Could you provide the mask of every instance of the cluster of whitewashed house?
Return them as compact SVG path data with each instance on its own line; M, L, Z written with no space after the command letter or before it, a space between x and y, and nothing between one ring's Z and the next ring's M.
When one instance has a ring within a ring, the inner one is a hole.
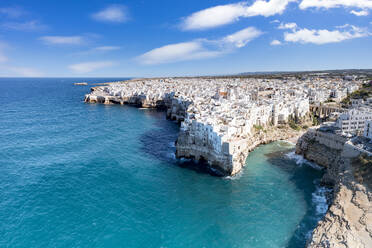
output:
M367 98L366 100L362 99L351 99L351 108L343 113L333 113L338 117L334 125L339 128L343 134L352 135L350 136L357 135L363 136L372 139L372 98ZM341 78L330 80L324 78L316 80L311 79L311 86L309 89L309 100L311 104L319 104L319 103L331 100L335 102L339 102L345 98L349 94L359 89L361 82L355 81L352 78L344 77L348 80L342 80Z
M309 85L309 100L311 104L318 104L330 100L335 102L339 102L343 99L349 94L359 89L359 84L355 83L355 81L345 81L340 79L338 80L327 80L324 79L320 80L311 81L308 85Z
M309 104L322 102L330 98L337 99L358 88L360 83L356 81L330 80L319 79L314 80L282 79L228 78L168 78L164 79L156 79L134 80L126 82L111 84L103 88L105 94L119 98L139 98L147 102L172 101L171 111L176 112L183 103L185 110L182 114L181 132L187 132L191 139L197 140L217 153L222 152L233 154L235 148L239 149L239 140L246 139L251 135L253 130L269 125L276 125L286 123L290 119L298 120L304 118L309 111Z

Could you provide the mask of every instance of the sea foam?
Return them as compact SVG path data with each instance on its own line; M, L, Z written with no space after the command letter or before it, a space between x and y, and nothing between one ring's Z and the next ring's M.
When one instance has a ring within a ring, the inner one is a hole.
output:
M333 190L328 188L320 186L319 181L320 180L315 180L314 183L315 187L315 191L312 194L312 205L314 206L315 212L314 219L315 217L316 222L318 222L326 213L329 207L327 200L327 195ZM301 155L296 154L293 150L292 152L286 154L287 157L292 160L296 162L297 165L301 166L306 165L304 166L309 166L317 170L321 170L324 169L320 166L314 163L307 160ZM310 239L312 234L312 230L310 230L306 233L305 238L306 240Z
M303 166L301 165L306 165L318 170L322 170L323 168L315 163L311 162L307 160L301 155L296 154L293 150L292 152L287 153L286 156L290 159L295 161L297 165Z
M319 182L314 182L317 184L316 189L316 191L312 193L312 201L315 206L316 212L316 217L320 218L319 219L324 216L327 211L329 206L327 200L327 194L329 194L333 190L325 187L321 187L319 184Z

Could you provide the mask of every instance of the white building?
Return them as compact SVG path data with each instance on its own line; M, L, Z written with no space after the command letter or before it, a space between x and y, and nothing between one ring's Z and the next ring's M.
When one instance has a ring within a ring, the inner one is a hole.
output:
M366 121L372 120L372 111L364 111L356 109L353 109L349 111L340 115L336 123L337 127L341 129L343 133L358 134L362 133L364 130Z
M362 106L364 104L364 100L362 99L351 99L351 104L353 108L356 108Z
M370 120L369 120L365 122L364 133L364 137L371 139L372 139L372 121Z

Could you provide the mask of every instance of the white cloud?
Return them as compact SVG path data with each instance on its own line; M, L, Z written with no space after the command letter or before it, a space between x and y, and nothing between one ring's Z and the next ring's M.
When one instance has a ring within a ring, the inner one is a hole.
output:
M145 64L158 64L189 60L213 57L217 56L218 52L209 51L204 48L202 41L194 41L190 42L186 42L174 44L167 45L159 48L154 49L138 57L137 59L140 63Z
M40 23L41 22L35 21L29 21L25 22L6 22L2 24L1 25L2 28L13 30L22 31L37 31L42 30L47 28L47 26Z
M154 49L136 58L141 64L155 64L170 63L174 62L209 58L219 56L230 52L237 48L240 48L244 46L250 41L262 34L262 32L253 27L249 27L247 28L217 40L212 40L200 39L188 42L185 42L167 45L159 48Z
M8 67L3 68L3 69L12 73L12 77L15 73L16 76L27 77L43 77L44 75L44 73L36 69L27 67L10 67L12 66Z
M25 14L24 10L18 7L3 7L5 8L0 8L0 15L4 15L9 18L18 18Z
M102 52L108 51L112 51L121 49L121 47L117 46L99 46L101 47L97 47L92 50L99 51L104 51Z
M185 30L199 30L217 27L237 21L239 18L244 17L263 16L268 17L277 14L282 14L289 3L297 0L272 0L268 1L260 0L256 0L252 5L248 6L248 2L240 2L235 4L221 5L205 9L194 13L190 16L186 17L182 24L182 28Z
M245 9L245 17L257 16L261 15L266 17L278 14L282 14L290 2L295 2L298 0L269 0L268 2L263 0L257 0L250 6Z
M366 10L357 11L353 10L351 11L350 12L350 13L355 15L358 16L368 16L369 14L370 13Z
M121 48L120 46L98 46L100 47L95 47L87 50L81 51L71 54L73 56L80 56L93 55L102 54L118 50L122 49Z
M244 8L245 8L243 3L236 4L222 5L210 8L194 13L190 16L185 19L182 25L185 30L205 29L219 26L231 23L238 20L242 16L244 15Z
M20 31L33 31L42 30L47 28L47 26L36 20L30 20L26 21L24 20L22 21L18 18L27 16L26 17L30 15L30 14L19 7L8 7L4 8L0 8L0 16L3 22L1 24L0 22L0 27L4 29Z
M363 8L361 9L368 8L372 8L372 1L370 0L301 0L303 1L299 4L300 9L305 9L313 7L318 8L324 8L328 9L331 8L344 7L348 7Z
M274 40L269 44L272 46L277 46L283 44L278 40Z
M76 73L87 73L100 69L106 68L115 65L115 63L111 61L97 61L93 62L89 62L74 64L69 66L69 69Z
M43 41L44 41L44 43L51 45L79 45L83 43L84 41L83 37L79 36L44 36L39 38Z
M40 77L44 76L44 73L36 69L27 67L9 66L4 62L8 62L8 57L4 54L4 50L8 50L6 49L10 46L9 45L1 41L0 42L0 76L6 76L4 77L12 76L33 77Z
M295 23L281 23L278 28L279 29L286 29L295 30L297 28L297 24Z
M280 21L276 19L272 21L269 22L272 23L280 23Z
M233 44L238 48L244 47L247 43L256 38L262 34L262 32L253 27L250 27L246 28L233 34L227 36L224 38L224 42Z
M371 34L367 30L355 26L347 25L342 26L335 30L330 31L325 29L317 30L312 29L310 30L306 28L294 30L292 33L287 33L289 32L284 33L284 40L289 42L310 43L321 45L322 44L331 43L335 43L351 39L369 36Z
M126 7L122 5L111 5L104 9L92 15L92 16L95 20L107 22L117 22L119 23L124 22L128 20L128 15Z

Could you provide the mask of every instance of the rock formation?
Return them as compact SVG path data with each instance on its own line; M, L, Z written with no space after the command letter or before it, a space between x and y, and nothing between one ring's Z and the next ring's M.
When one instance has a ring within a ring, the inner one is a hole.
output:
M352 248L367 248L372 247L372 194L369 187L360 183L354 176L353 170L362 165L357 163L352 166L352 161L363 153L348 142L346 138L334 134L311 129L299 139L296 148L296 153L301 154L307 159L316 163L326 168L326 173L321 181L327 185L333 187L334 191L332 202L324 218L318 224L316 228L313 232L311 238L308 242L307 247L313 248L317 247ZM371 154L366 155L371 157Z
M330 81L311 82L256 79L228 78L182 78L176 79L166 78L164 79L143 79L112 83L92 88L92 93L85 95L85 101L91 103L116 104L128 104L140 107L165 109L167 117L180 123L180 131L176 147L176 156L206 161L209 168L221 175L233 175L239 172L245 164L248 155L256 146L278 140L287 139L298 135L301 129L297 124L307 120L309 111L309 101L316 102L319 96L328 96L333 88L342 89L358 87L358 83L353 82L346 87L344 82ZM372 235L371 194L368 188L355 180L350 160L360 155L361 151L349 144L346 138L332 133L311 129L300 138L296 146L296 152L326 168L327 172L321 182L334 188L334 199L324 219L320 221L307 245L309 247L372 247Z

